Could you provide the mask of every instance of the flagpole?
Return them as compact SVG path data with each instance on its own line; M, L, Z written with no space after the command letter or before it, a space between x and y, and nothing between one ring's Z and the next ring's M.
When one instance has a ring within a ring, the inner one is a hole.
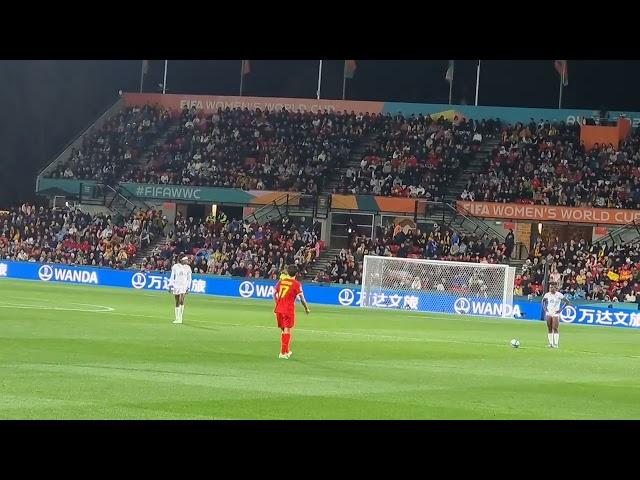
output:
M343 83L342 100L345 100L346 84L346 61L348 60L344 60L343 79Z
M145 60L143 60L142 63L141 69L140 86L140 92L141 94L143 89L144 71L144 66Z
M244 64L245 60L242 60L241 64L240 83L240 88L239 95L242 96L243 91L243 87L244 69Z
M565 68L567 68L563 66L562 72L560 78L559 96L559 100L558 109L561 109L562 101L562 97L564 80Z
M478 60L477 71L476 87L475 98L475 106L478 106L479 88L480 74L481 60Z
M321 60L320 59L319 64L318 80L317 93L317 98L319 101L320 97L321 87L322 65L323 61Z
M163 92L161 93L165 94L166 92L167 71L168 65L168 60L165 60L164 74L163 85Z

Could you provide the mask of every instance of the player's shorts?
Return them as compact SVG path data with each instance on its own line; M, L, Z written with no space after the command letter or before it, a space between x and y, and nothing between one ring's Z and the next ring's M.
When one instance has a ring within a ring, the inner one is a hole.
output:
M559 319L560 317L560 312L558 312L552 313L548 312L547 311L546 316L549 317L556 319Z
M187 287L174 287L173 290L173 294L176 295L181 295L186 293L187 291Z
M276 317L278 326L280 328L293 328L295 325L295 316L293 315L286 314L280 313L276 313Z

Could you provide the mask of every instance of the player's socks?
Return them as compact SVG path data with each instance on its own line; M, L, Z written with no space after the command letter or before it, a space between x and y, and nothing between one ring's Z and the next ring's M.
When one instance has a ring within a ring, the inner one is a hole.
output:
M283 333L281 339L281 353L284 354L288 353L291 334L289 333Z
M554 345L553 335L555 335L552 333L548 333L548 344L550 345Z
M184 320L183 319L184 307L184 305L181 305L179 308L180 308L180 321Z
M553 334L554 340L554 346L558 347L559 345L559 333L555 333Z
M180 320L180 311L179 307L176 307L175 310L175 320L178 321Z

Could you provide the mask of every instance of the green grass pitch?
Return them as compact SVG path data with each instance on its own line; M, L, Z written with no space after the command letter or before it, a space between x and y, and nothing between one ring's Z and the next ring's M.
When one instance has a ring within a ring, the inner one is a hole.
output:
M561 325L560 350L547 349L544 322L377 311L312 305L312 314L306 317L299 306L291 349L295 352L290 360L278 360L279 338L270 301L188 295L183 325L173 325L173 297L167 293L9 280L0 280L0 418L7 419L616 419L640 418L640 332L617 328ZM510 338L520 338L521 349L510 348Z

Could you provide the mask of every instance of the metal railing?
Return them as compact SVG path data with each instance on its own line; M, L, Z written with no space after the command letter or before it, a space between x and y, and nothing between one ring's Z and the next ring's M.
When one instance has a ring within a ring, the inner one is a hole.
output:
M414 204L414 210L413 214L415 223L421 220L436 220L455 230L459 230L463 233L466 232L482 237L486 235L491 238L495 238L502 242L506 237L495 229L485 220L475 216L469 211L463 207L451 204L443 201L439 202L420 200L416 200Z
M454 206L445 202L445 204L453 216L449 223L449 227L454 224L481 237L485 235L489 236L491 238L496 238L503 243L506 237L493 228L485 221L475 216L465 208L460 206Z
M289 201L289 193L287 193L260 207L247 217L251 222L260 223L260 220L265 219L271 220L268 215L276 211L278 219L282 219L288 213Z
M115 210L117 212L127 217L135 212L138 206L130 200L122 195L118 190L109 185L104 184L105 194L105 206L111 210ZM112 196L109 202L106 201L107 192L111 192Z
M606 235L598 239L598 242L606 242L611 241L612 245L624 244L631 243L635 243L640 241L640 222L637 221L639 220L635 220L626 224L616 228L610 232ZM624 238L625 234L630 233L629 232L636 233L630 240Z
M141 198L135 196L128 191L124 188L118 185L117 192L118 194L141 210L147 211L153 208Z

